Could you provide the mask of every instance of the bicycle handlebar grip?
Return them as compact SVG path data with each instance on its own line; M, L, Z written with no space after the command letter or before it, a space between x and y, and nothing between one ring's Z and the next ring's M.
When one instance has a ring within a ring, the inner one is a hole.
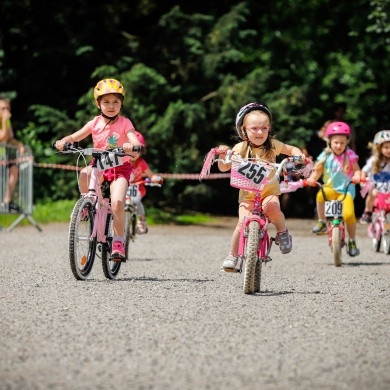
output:
M135 145L137 146L133 146L132 151L135 152L140 152L142 148L142 145Z

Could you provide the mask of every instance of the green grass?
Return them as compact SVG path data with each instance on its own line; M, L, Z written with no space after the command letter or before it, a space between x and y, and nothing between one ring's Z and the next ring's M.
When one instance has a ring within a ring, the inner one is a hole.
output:
M181 215L177 215L176 213L153 208L146 208L148 225L161 224L194 225L215 222L218 218L209 215L198 213L189 213ZM56 222L69 222L71 213L73 209L75 202L74 200L61 200L61 201L41 203L35 206L31 217L39 224L46 224ZM7 228L14 221L18 218L19 214L0 214L0 226ZM31 223L25 218L19 225L27 225Z

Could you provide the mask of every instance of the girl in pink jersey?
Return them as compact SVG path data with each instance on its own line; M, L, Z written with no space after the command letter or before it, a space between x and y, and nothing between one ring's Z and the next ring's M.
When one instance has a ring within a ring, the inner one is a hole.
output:
M141 152L132 152L134 157L130 157L130 161L132 166L131 182L136 183L142 181L145 177L150 179L152 183L156 183L161 184L163 179L159 176L154 174L150 168L147 162L141 156L145 154L146 150L146 144L145 140L143 136L139 131L135 131L138 140L142 146ZM147 233L148 229L146 221L145 210L142 202L142 198L146 195L146 190L145 185L142 183L138 185L138 190L139 194L138 201L136 201L137 205L138 218L137 225L137 234L143 234ZM130 196L129 192L127 196Z
M93 143L95 148L105 149L122 147L125 153L132 153L133 146L140 145L134 131L134 127L131 121L119 114L123 104L125 93L124 88L120 82L112 78L110 79L104 79L98 82L94 89L94 94L95 102L100 111L100 115L88 122L84 127L72 134L67 136L56 142L55 146L59 150L63 150L65 144L77 142L92 134ZM125 223L124 206L126 192L129 184L132 168L128 157L122 157L124 163L120 166L104 171L101 177L101 181L106 180L110 181L111 204L113 215L113 229L114 233L112 251L112 258L116 261L120 261L125 259L124 240L124 227ZM81 194L88 193L88 178L90 177L91 167L86 167L81 171L79 185Z

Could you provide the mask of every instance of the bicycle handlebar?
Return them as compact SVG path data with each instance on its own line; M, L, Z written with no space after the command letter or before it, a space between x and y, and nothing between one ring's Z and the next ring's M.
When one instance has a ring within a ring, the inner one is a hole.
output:
M279 163L272 163L266 160L256 160L256 163L272 166L276 168L276 175L280 176L287 163L291 162L295 164L298 170L302 170L303 166L309 166L313 163L311 159L307 158L304 159L300 156L290 156L285 158ZM241 155L234 151L230 149L225 150L221 151L220 149L216 148L216 154L221 154L222 152L226 154L224 159L218 159L226 164L231 164L232 159L236 158L241 159L245 159Z
M97 154L104 155L110 153L114 153L119 156L128 156L133 157L133 155L126 153L124 153L123 148L119 147L117 148L113 148L102 150L104 149L90 148L83 148L77 145L72 144L69 142L65 143L63 151L58 151L64 153L80 153L86 155L92 155ZM142 147L141 145L137 145L132 148L132 152L140 152ZM58 150L55 145L57 141L51 142L51 148L54 150Z

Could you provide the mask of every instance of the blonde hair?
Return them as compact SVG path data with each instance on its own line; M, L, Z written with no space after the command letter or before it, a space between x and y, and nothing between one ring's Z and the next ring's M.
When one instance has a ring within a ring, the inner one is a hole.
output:
M386 162L387 158L383 155L382 150L382 145L385 143L378 145L371 142L368 145L370 148L371 146L372 154L374 157L371 173L374 174L378 173L382 170L382 166L381 166L383 162Z

